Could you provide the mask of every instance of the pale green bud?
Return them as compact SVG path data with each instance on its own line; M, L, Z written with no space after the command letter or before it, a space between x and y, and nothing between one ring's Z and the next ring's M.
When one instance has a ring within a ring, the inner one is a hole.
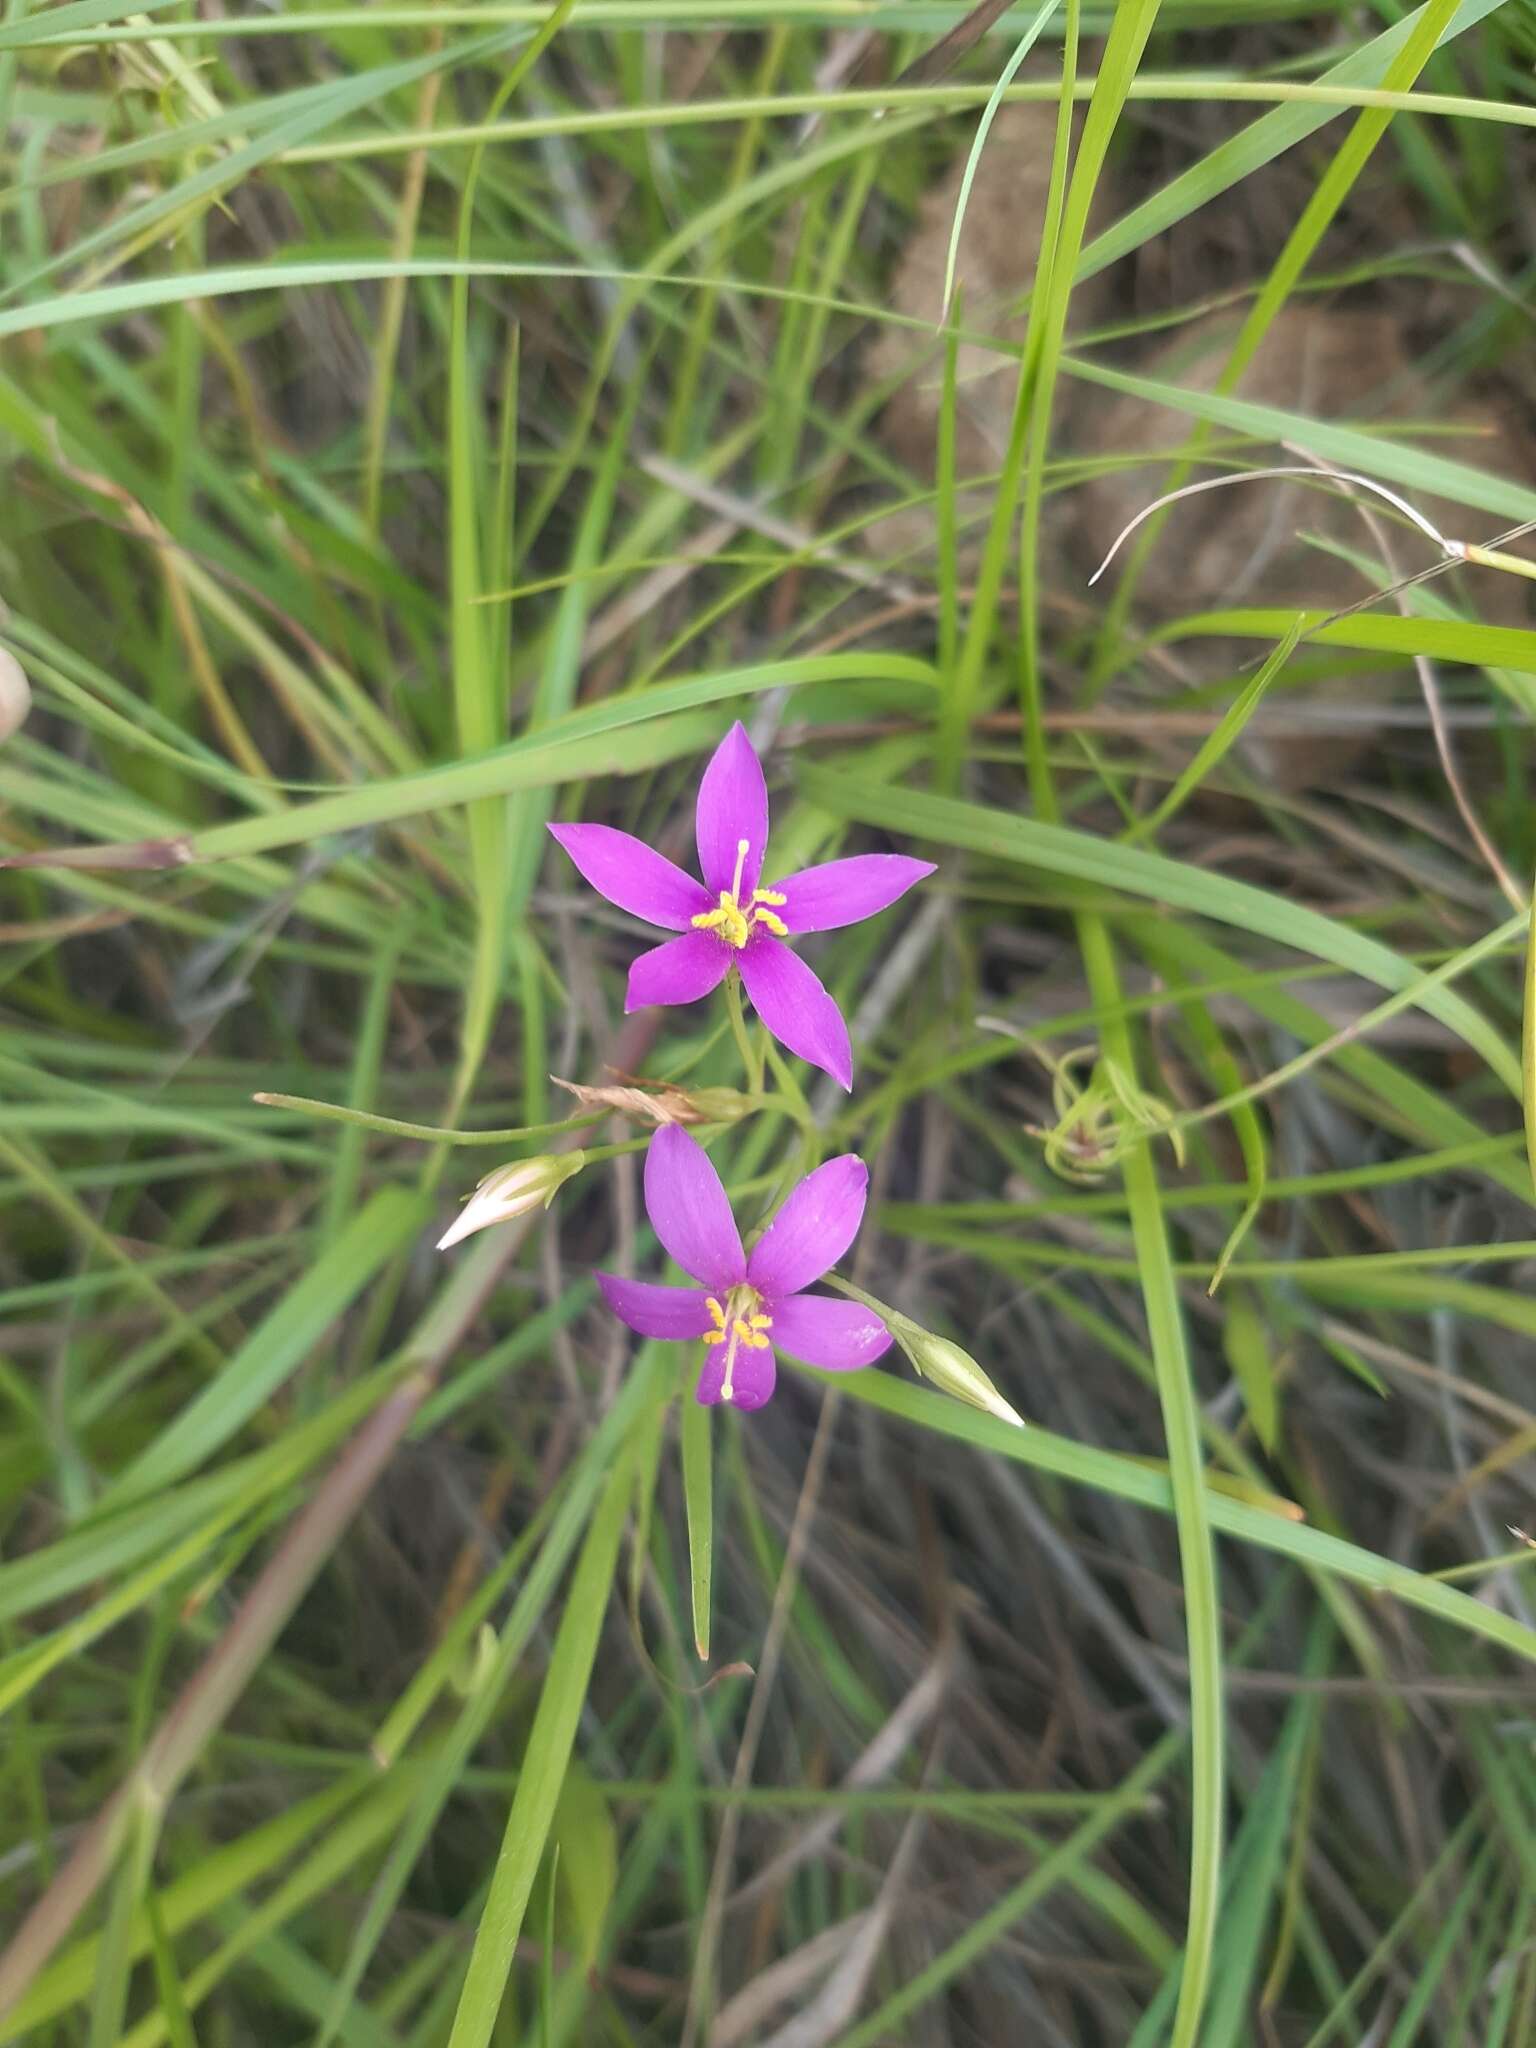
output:
M977 1362L958 1345L902 1317L886 1317L893 1335L919 1375L948 1395L1019 1428L1026 1427L1022 1417L1006 1402Z
M672 1107L676 1121L707 1124L734 1122L752 1114L762 1106L763 1098L725 1087L704 1087L679 1091Z
M30 710L32 698L27 676L14 655L0 647L0 741L7 739L23 724Z
M546 1155L515 1162L497 1169L478 1184L460 1214L438 1243L437 1249L445 1250L485 1227L502 1223L541 1207L547 1208L560 1187L584 1167L587 1155L579 1150L563 1155Z

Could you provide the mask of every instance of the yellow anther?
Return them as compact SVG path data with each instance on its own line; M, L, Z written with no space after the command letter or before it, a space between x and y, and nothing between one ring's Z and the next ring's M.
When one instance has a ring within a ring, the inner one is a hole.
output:
M790 936L786 923L775 914L772 906L783 906L788 900L783 892L762 888L754 889L749 905L744 908L741 903L742 877L750 843L739 839L732 889L720 892L717 907L708 912L697 914L690 920L693 928L712 931L735 950L743 950L759 925L778 939Z
M750 931L750 921L730 892L721 892L718 907L709 912L696 915L690 920L694 928L716 930L725 941L737 950L746 946Z
M714 1297L706 1297L706 1306L716 1328L704 1334L702 1342L707 1346L725 1343L727 1348L723 1359L720 1399L729 1404L734 1398L734 1370L738 1350L770 1349L771 1340L766 1333L771 1327L772 1319L762 1308L762 1298L749 1284L743 1283L731 1290L723 1304Z

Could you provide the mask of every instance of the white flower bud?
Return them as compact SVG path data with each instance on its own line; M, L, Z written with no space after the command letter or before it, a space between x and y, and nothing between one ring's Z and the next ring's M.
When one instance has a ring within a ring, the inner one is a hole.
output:
M19 662L8 650L0 646L0 741L7 739L22 725L29 712L32 699L27 677Z
M975 1360L959 1346L902 1317L892 1322L893 1334L919 1375L948 1395L1017 1427L1026 1427L1022 1418L1003 1398Z
M585 1153L577 1151L562 1156L544 1155L503 1166L480 1181L457 1218L438 1243L437 1249L446 1250L477 1231L549 1205L558 1189L587 1163Z

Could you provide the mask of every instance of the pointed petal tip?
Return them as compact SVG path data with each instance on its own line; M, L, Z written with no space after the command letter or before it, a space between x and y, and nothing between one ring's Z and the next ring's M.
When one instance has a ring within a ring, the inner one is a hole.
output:
M695 804L695 838L703 880L713 895L733 888L737 879L739 846L745 841L747 851L740 865L740 888L746 898L760 882L769 829L769 808L763 768L744 725L738 719L717 745L701 777Z
M550 823L548 831L588 884L609 902L648 923L679 933L689 933L692 917L709 908L712 900L703 886L656 849L629 833L599 823Z
M937 871L936 865L903 854L879 854L848 856L785 875L772 885L785 899L778 912L791 934L831 930L857 924L882 912Z
M787 1297L796 1296L833 1267L851 1245L861 1225L867 1198L868 1171L856 1155L846 1154L823 1163L793 1188L753 1248L748 1267L748 1279L771 1301L783 1303Z
M853 1067L848 1028L836 1003L804 959L776 938L755 936L747 948L737 955L738 970L755 1012L775 1038L789 1050L831 1076L847 1092L851 1092Z
M647 1148L642 1185L647 1213L661 1245L683 1270L705 1287L719 1291L737 1285L746 1275L745 1257L728 1198L716 1170L703 1148L680 1125L671 1124L660 1127Z
M686 932L638 956L631 964L626 991L626 1012L640 1007L687 1005L709 995L724 979L732 960L731 950L709 931Z

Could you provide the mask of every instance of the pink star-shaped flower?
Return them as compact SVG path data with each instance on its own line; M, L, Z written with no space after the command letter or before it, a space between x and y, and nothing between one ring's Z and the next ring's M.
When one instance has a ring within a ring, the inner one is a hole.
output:
M625 1009L690 1003L711 993L734 967L759 1018L785 1047L851 1088L851 1045L842 1013L819 979L784 941L797 935L852 926L888 907L919 880L935 871L934 864L899 855L863 855L820 864L763 887L762 877L769 830L768 800L762 767L743 726L738 721L717 748L701 779L696 802L696 838L702 884L631 834L598 824L552 825L548 827L589 884L613 904L654 925L681 934L636 958L630 971Z
M758 1409L770 1399L776 1380L775 1344L811 1366L850 1371L871 1364L893 1341L881 1317L856 1301L805 1293L844 1254L861 1227L869 1173L854 1154L832 1158L799 1182L749 1254L745 1254L724 1186L704 1150L686 1131L676 1125L660 1128L647 1149L643 1187L649 1220L666 1252L701 1285L691 1288L639 1282L600 1272L595 1276L608 1306L636 1333L659 1340L701 1340L706 1351L696 1391L699 1402Z

